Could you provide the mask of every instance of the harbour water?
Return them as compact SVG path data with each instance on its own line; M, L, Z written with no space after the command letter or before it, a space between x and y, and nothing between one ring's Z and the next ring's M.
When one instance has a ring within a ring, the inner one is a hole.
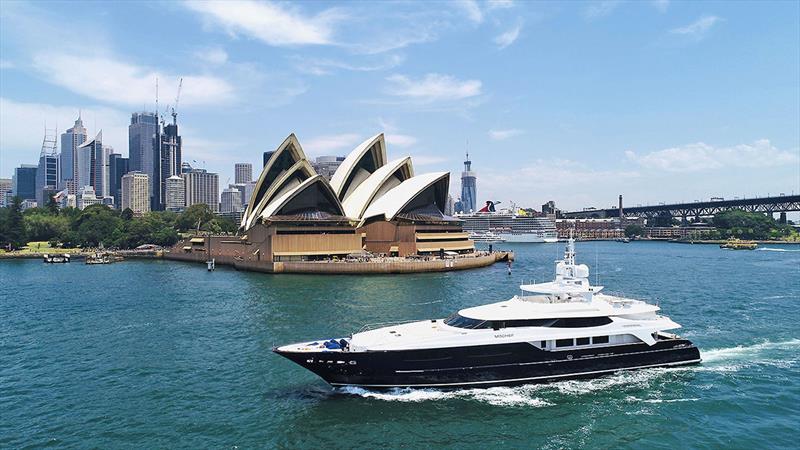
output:
M563 252L563 244L503 244L517 253L511 276L503 264L462 272L411 275L337 276L271 275L221 268L208 273L202 265L163 261L133 261L92 267L81 264L45 265L38 260L0 261L0 448L68 447L73 448L346 448L407 447L483 448L501 446L520 448L796 448L800 409L800 247L768 247L753 251L721 251L717 246L638 242L578 242L578 261L589 264L608 291L656 302L684 328L678 331L700 346L704 362L699 366L622 373L598 379L516 387L452 391L414 390L371 392L358 389L333 390L314 375L271 353L272 345L346 335L367 323L440 317L464 307L506 299L517 293L520 282L552 279L553 263Z

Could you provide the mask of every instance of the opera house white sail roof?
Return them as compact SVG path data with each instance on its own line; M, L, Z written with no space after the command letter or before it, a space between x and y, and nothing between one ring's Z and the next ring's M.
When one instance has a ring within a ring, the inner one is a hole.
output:
M428 214L442 217L449 185L449 172L429 173L415 176L410 156L387 162L385 136L381 133L367 139L350 152L329 181L315 173L295 135L291 133L272 154L261 172L241 224L245 231L257 223L278 216L282 217L299 215L314 216L314 212L348 219L363 224L365 220L382 216L387 220L394 220L399 213Z

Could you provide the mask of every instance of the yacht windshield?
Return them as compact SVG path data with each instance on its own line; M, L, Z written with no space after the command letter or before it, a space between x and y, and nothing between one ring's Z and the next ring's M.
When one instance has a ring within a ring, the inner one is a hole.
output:
M456 313L445 319L444 323L447 325L460 328L471 329L491 328L490 322L482 320L469 318L460 315Z

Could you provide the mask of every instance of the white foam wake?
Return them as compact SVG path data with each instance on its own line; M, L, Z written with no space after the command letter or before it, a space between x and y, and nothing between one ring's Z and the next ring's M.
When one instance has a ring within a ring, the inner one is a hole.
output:
M415 402L438 401L452 399L476 400L497 406L517 406L538 407L549 406L553 404L533 395L530 388L536 386L521 386L519 387L497 387L482 389L468 389L447 391L432 389L417 389L407 388L384 391L372 391L357 387L347 387L339 388L338 391L347 394L386 401L409 402Z
M791 249L777 248L773 248L761 247L763 248L758 248L757 251L763 251L782 252L800 252L800 249Z

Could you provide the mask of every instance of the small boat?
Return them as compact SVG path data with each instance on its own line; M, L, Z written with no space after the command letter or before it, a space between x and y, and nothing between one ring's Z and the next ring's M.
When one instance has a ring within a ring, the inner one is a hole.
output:
M732 238L720 245L720 249L745 250L755 250L758 246L757 242L737 239L736 238Z
M333 386L356 386L373 389L398 388L451 388L499 386L593 377L625 370L693 364L701 362L699 350L692 342L667 331L681 326L659 312L660 307L638 300L600 293L603 287L590 285L588 266L575 263L574 239L569 238L564 259L556 262L555 281L519 286L523 293L505 301L463 309L444 319L435 319L365 328L348 337L302 342L273 348L274 352L318 375Z
M107 253L95 253L87 256L85 260L85 264L91 265L98 264L109 264L114 262L117 260L114 256Z
M43 262L51 264L56 263L70 263L71 259L69 254L53 255L47 254L43 254Z
M630 239L626 237L622 237L624 238L618 238L617 237L616 242L626 243L630 243Z

